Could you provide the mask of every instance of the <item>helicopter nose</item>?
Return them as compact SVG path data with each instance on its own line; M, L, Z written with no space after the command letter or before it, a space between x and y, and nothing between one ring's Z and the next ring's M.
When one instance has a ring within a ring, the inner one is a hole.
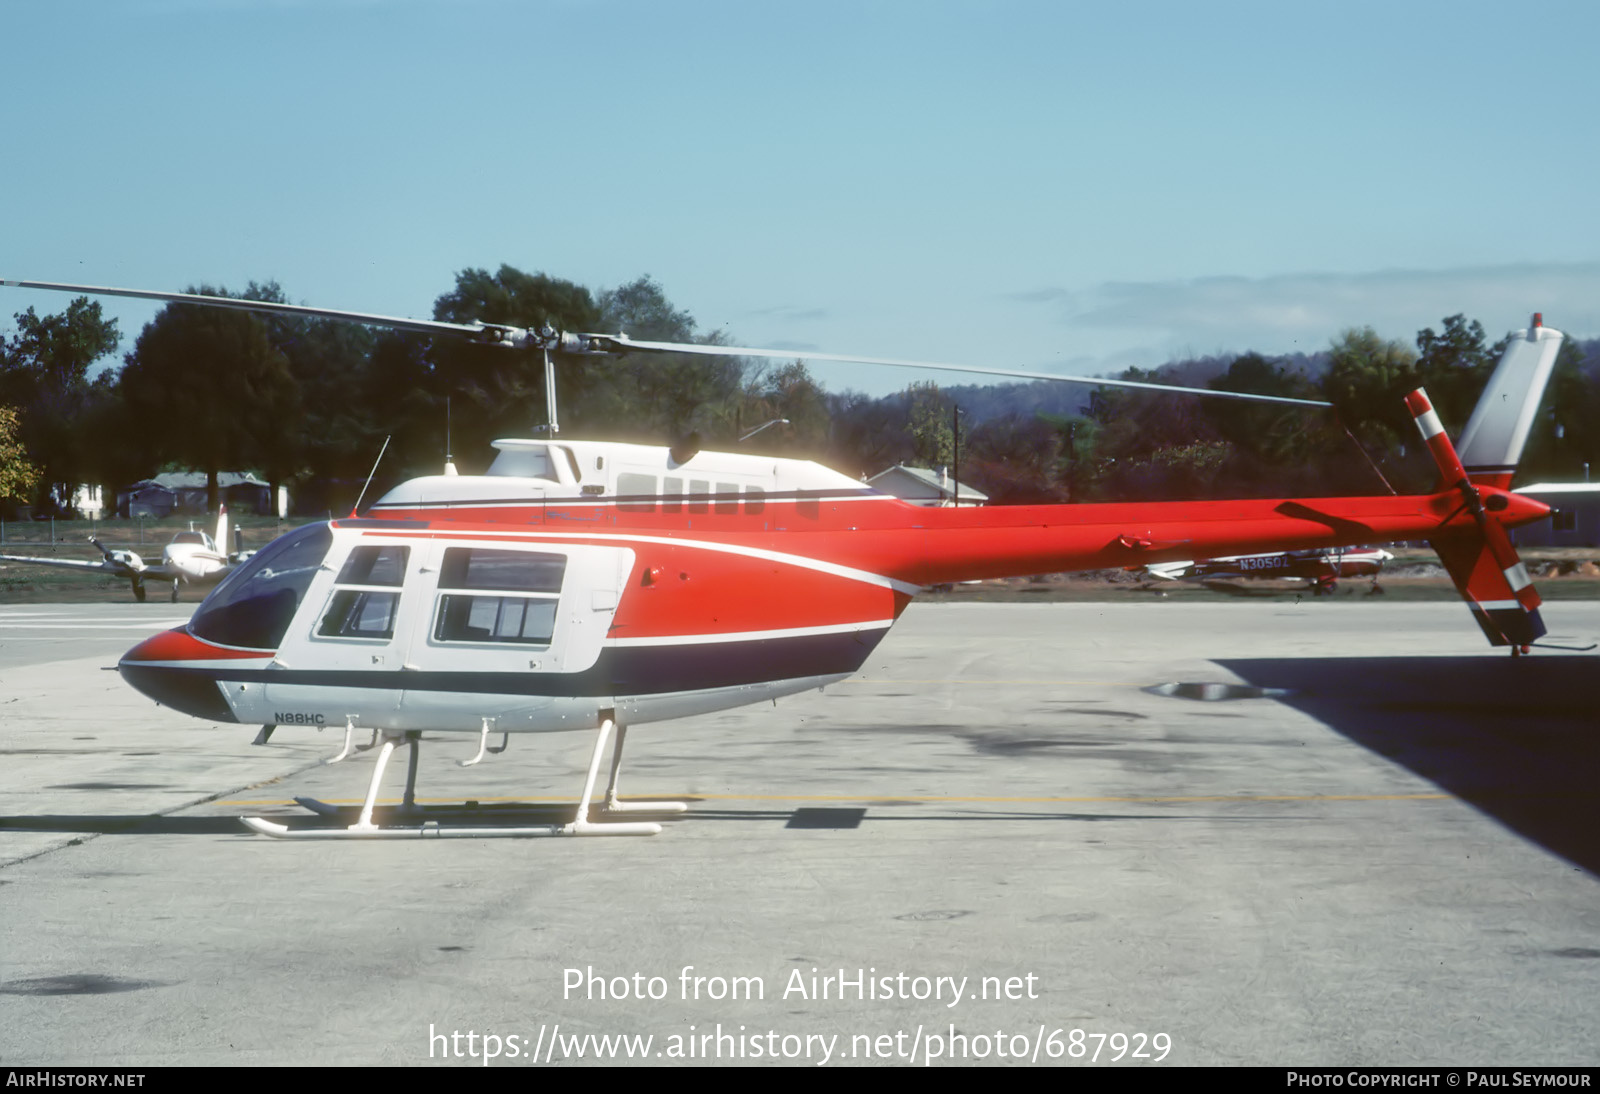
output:
M118 666L119 673L128 684L157 703L196 717L214 721L238 722L224 698L214 673L220 659L214 655L222 652L194 638L181 628L155 634L125 653Z

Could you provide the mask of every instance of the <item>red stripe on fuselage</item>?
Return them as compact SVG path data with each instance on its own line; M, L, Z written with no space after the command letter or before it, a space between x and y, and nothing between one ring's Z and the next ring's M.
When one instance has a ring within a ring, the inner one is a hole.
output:
M272 656L273 651L247 650L218 646L195 637L182 627L158 633L140 643L123 655L122 660L140 662L207 661L243 659L258 659Z

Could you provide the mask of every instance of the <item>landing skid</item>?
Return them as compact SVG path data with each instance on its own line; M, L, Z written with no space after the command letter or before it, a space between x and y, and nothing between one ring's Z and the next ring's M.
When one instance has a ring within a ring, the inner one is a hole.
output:
M277 839L508 838L534 838L560 836L636 836L660 834L661 825L654 822L598 822L591 819L591 804L602 754L614 728L616 737L607 789L598 811L602 814L634 812L671 813L687 811L687 804L675 801L619 802L616 791L626 730L608 717L601 721L579 805L573 821L563 824L492 827L470 824L446 826L440 819L427 817L425 813L446 811L420 809L414 799L420 732L385 732L368 790L356 823L345 828L292 828L257 817L243 817L240 821L252 831ZM372 820L378 792L387 762L400 742L408 743L410 752L405 793L398 813L416 818L414 824L378 825ZM296 802L316 815L333 818L341 812L340 807L311 798L295 798ZM458 817L469 809L451 808L447 812Z
M469 826L445 827L436 821L428 821L414 827L383 826L360 832L350 829L292 829L258 818L240 818L246 826L260 834L279 839L323 839L508 838L535 838L572 835L597 836L653 835L659 833L661 826L654 824L582 824L495 828Z

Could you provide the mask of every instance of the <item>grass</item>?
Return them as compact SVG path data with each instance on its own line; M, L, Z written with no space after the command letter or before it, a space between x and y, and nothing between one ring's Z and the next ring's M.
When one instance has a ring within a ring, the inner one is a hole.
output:
M62 521L5 521L0 524L0 554L92 561L102 558L98 550L87 541L92 534L109 548L134 550L148 563L159 562L164 547L177 532L193 529L212 533L215 524L212 518L169 517L162 518ZM129 581L99 574L0 561L0 604L62 602L100 602L133 598ZM242 528L245 549L259 548L281 533L306 522L305 518L285 520L251 515L230 517L230 525ZM148 588L151 601L167 601L167 586L157 583ZM202 598L207 589L183 590L179 600L192 604ZM232 551L234 544L218 545Z

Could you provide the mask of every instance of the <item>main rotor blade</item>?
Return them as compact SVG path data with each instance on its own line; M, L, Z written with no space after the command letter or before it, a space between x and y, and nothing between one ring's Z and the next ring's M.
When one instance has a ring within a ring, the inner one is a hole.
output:
M635 341L624 335L596 334L566 334L547 329L536 332L510 325L462 324L204 295L32 281L0 279L0 286L167 301L305 318L333 319L425 333L452 333L497 344L591 354L607 346L618 352L636 351L714 356L829 361L1083 384L1311 407L1330 407L1330 402L1146 382L1087 377L890 358L687 343Z
M469 335L480 335L485 328L481 325L461 324L428 320L420 320L314 307L205 295L33 281L0 279L0 286L144 299L181 303L303 318L333 319L425 333L446 332Z
M1325 401L1197 388L1157 383L1065 375L934 362L802 351L757 349L714 345L635 341L624 336L591 335L586 336L611 343L623 350L635 349L649 352L698 354L731 357L755 357L790 360L813 360L871 364L931 371L938 370L996 376L1126 388L1315 407L1331 407L1331 403Z

